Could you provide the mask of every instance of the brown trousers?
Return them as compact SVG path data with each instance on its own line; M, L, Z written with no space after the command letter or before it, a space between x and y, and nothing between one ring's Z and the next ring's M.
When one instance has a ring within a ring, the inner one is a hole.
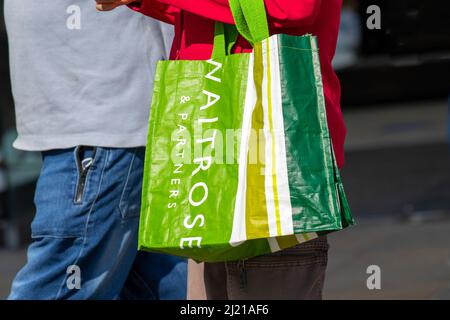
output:
M322 291L324 283L328 252L328 245L326 237L321 237L276 253L235 262L205 263L204 268L204 278L207 300L239 300L243 299L268 300L284 299L289 300L322 300Z

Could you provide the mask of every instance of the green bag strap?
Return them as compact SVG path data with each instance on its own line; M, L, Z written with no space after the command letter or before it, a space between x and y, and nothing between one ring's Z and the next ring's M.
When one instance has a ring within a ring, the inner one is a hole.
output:
M248 41L253 45L253 38L251 34L241 7L240 4L239 0L229 0L229 3L230 7L235 23L237 29L240 35L241 35Z
M259 42L269 37L269 31L266 12L264 2L263 0L229 0L229 4L236 24L237 29L242 36L253 45L257 42Z
M233 47L236 41L238 36L238 32L235 26L226 24L219 22L215 22L214 39L214 44L213 49L212 58L222 57L226 55L230 55Z
M268 26L267 15L265 7L264 0L239 0L240 5L244 14L245 18L251 34L253 38L253 43L259 42L265 39L269 38L269 30Z
M235 25L224 24L225 30L226 43L226 47L227 55L230 55L233 48L237 40L239 34Z
M226 55L226 42L225 37L224 24L220 22L215 22L214 39L214 43L213 47L212 58L221 57L225 55Z

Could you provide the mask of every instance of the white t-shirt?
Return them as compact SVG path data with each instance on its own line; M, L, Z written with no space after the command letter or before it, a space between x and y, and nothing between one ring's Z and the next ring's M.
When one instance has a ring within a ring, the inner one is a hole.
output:
M124 6L111 12L97 12L94 0L5 0L5 18L9 41L11 77L15 105L18 136L13 145L17 149L38 151L69 148L78 145L87 145L122 148L144 146L146 141L154 71L158 60L167 58L173 36L172 27L135 12Z

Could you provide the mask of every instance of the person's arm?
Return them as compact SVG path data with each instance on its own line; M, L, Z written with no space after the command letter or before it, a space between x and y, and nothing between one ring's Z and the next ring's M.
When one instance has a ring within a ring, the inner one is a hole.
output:
M316 16L319 10L322 0L264 0L269 22L270 28L286 28L303 26L313 23ZM145 14L151 15L152 7L163 4L171 6L214 20L224 22L230 24L234 24L234 22L229 5L228 0L141 0L141 4L140 11Z
M171 5L157 1L136 1L127 5L133 10L161 21L171 24L175 24L175 16L179 13L180 9Z
M210 19L230 24L234 24L234 20L230 9L228 0L137 0L131 7L135 10L152 17L162 20L166 22L173 23L175 14L180 10L184 10ZM270 28L287 28L305 26L313 23L318 13L322 0L264 0ZM126 4L130 5L131 0L97 0L97 2L113 2L114 4L110 7L106 6L104 10L111 10L120 5ZM98 7L100 11L103 9Z
M139 12L143 14L164 22L171 24L175 24L175 17L180 11L180 9L165 3L158 1L127 0L96 0L96 8L100 11L110 11L120 6L126 5L135 11Z

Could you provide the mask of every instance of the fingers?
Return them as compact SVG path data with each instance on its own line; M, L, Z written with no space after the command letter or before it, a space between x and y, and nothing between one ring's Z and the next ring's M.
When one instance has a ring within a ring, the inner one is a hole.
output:
M96 9L100 11L110 11L122 5L126 5L134 1L135 0L96 0L97 4L96 5Z
M110 11L114 9L118 6L120 5L117 0L96 0L96 9L100 11Z

